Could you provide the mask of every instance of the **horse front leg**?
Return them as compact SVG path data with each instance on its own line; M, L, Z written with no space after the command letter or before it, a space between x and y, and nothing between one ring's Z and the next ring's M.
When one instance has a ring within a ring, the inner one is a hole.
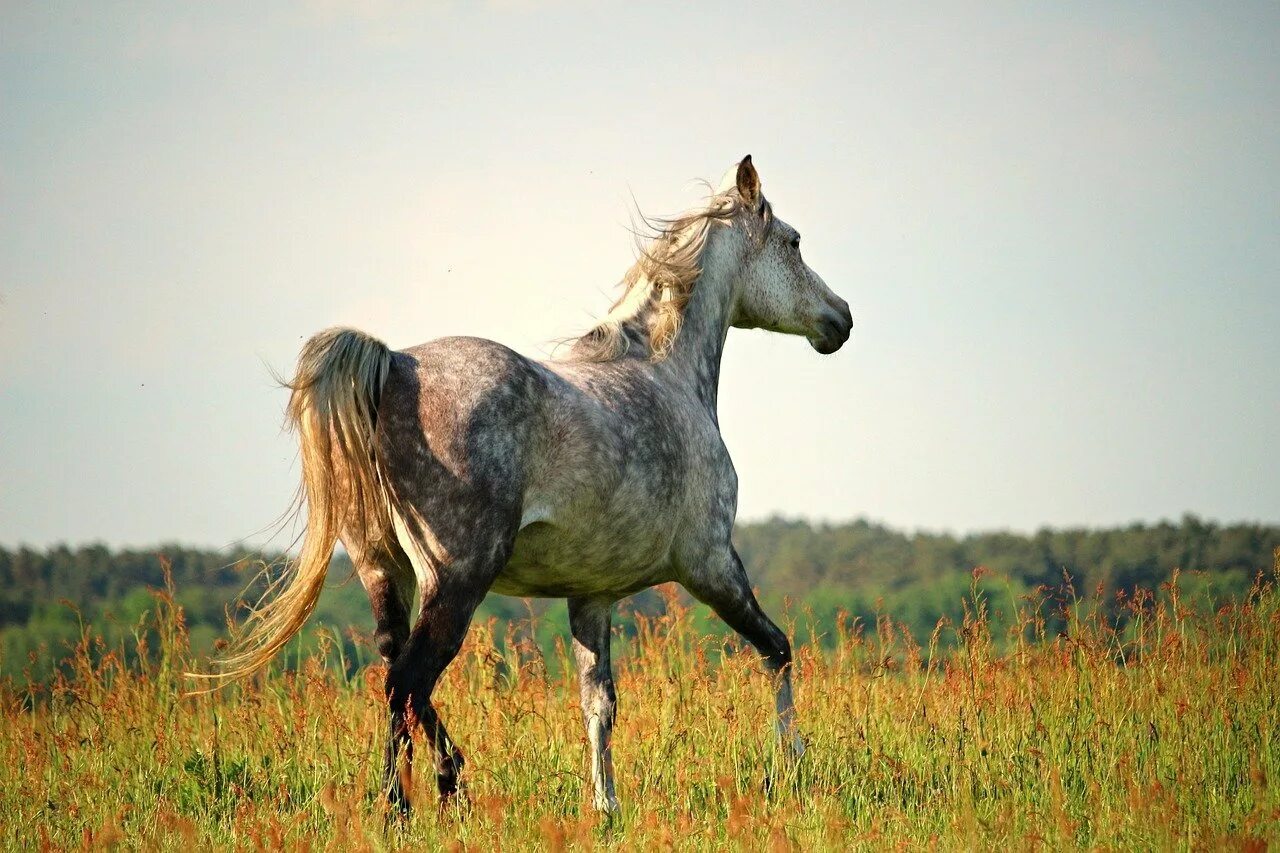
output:
M617 702L611 667L610 651L612 599L571 598L568 602L574 654L578 670L582 713L590 748L590 764L593 789L593 804L596 810L609 815L620 809L615 792L610 741L616 716Z
M732 629L744 638L760 653L773 681L775 698L777 736L783 752L792 763L798 761L806 749L797 728L791 678L793 650L784 632L763 612L750 586L748 578L736 551L730 546L719 558L697 571L688 573L683 583L695 598L711 607Z

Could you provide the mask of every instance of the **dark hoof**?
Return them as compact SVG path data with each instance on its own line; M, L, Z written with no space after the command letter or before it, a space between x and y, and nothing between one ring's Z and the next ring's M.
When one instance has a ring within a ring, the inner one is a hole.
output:
M441 793L438 803L438 812L441 816L450 817L460 820L464 819L471 811L471 801L464 786L455 786L454 790L447 794Z

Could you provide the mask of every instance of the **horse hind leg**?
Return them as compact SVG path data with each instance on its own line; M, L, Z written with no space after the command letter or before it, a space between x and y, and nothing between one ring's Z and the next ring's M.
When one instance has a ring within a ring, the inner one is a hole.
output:
M459 777L465 761L461 751L449 736L431 700L437 681L462 647L473 614L509 556L515 532L500 531L478 519L466 536L464 548L457 541L446 564L431 555L423 544L428 537L412 532L398 516L395 527L419 581L420 610L409 636L388 671L387 690L393 736L401 743L408 741L412 724L421 724L433 751L437 787L442 803L459 791ZM411 761L404 776L411 776Z
M391 713L393 734L401 741L408 741L411 725L421 724L432 749L438 791L443 801L457 792L464 759L461 751L450 737L432 702L432 694L441 674L461 649L471 618L488 588L468 589L458 584L441 583L430 598L424 600L417 620L402 651L388 671L387 695Z
M393 537L385 536L375 545L363 545L346 536L344 541L359 578L370 599L375 625L374 641L377 651L390 672L390 666L400 655L410 636L410 611L416 585L412 566L406 552ZM411 762L412 740L399 737L394 724L389 727L385 745L382 788L392 806L402 810L408 805L400 769L401 756L407 764Z
M373 546L358 547L344 541L359 578L370 599L375 625L375 647L385 663L389 665L399 654L408 638L410 626L410 611L416 584L411 563L407 555L394 538L385 537Z

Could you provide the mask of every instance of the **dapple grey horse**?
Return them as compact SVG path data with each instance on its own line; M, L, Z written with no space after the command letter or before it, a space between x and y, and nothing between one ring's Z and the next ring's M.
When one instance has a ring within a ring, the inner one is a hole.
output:
M397 352L359 330L331 329L314 336L302 350L287 412L300 437L307 525L300 556L264 598L222 666L222 677L244 676L260 668L299 630L316 604L337 539L344 542L373 606L378 651L387 664L386 692L391 718L385 757L385 788L393 804L408 807L400 772L411 765L411 725L421 723L432 748L440 797L456 792L463 758L433 709L431 695L442 672L459 651L473 613L487 592L567 599L588 740L594 805L603 812L617 810L610 746L617 705L610 664L610 611L619 599L653 585L676 580L753 645L774 677L778 731L785 754L797 759L805 747L795 728L789 640L759 607L731 541L738 480L718 426L717 394L722 352L731 326L803 335L820 354L834 353L848 340L852 324L849 307L802 260L797 231L774 216L749 155L732 170L705 208L661 223L660 233L625 277L623 295L603 321L555 360L536 362L490 340L453 336Z

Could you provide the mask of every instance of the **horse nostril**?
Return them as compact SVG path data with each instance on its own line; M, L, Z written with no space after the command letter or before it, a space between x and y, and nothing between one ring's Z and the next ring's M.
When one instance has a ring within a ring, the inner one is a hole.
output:
M829 315L824 317L821 323L824 337L833 340L837 340L842 342L848 339L851 329L851 322L839 317Z
M814 349L823 354L830 354L840 349L851 337L852 319L847 303L837 298L828 300L826 305L822 307L814 327L810 342Z
M851 327L853 323L852 313L849 304L844 299L838 299L835 306L836 310L841 316L846 326Z
M846 329L852 329L853 321L851 310L847 301L832 293L827 305L828 316L835 315Z

